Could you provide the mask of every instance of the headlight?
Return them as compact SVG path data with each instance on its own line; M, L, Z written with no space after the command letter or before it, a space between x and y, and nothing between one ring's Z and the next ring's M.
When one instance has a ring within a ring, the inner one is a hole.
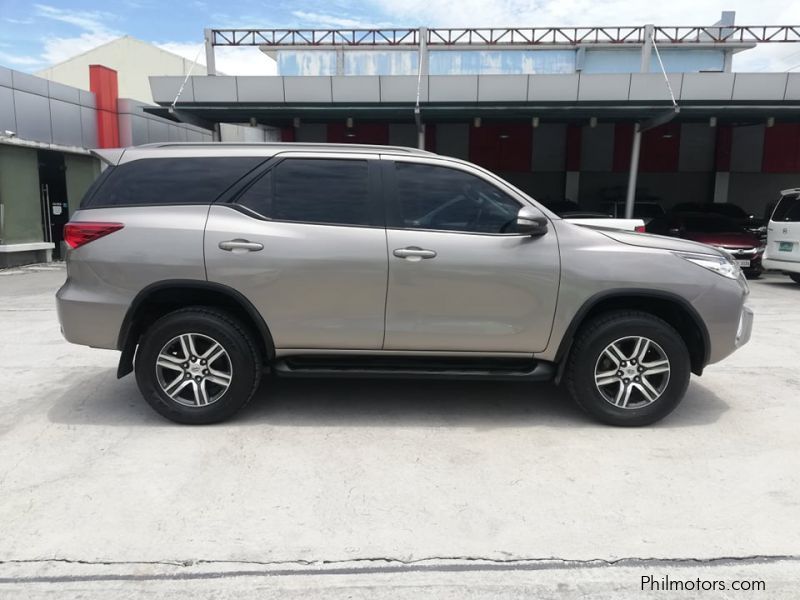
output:
M675 252L676 255L690 262L719 274L730 279L738 279L741 274L741 269L732 257L725 252L725 256L715 255Z

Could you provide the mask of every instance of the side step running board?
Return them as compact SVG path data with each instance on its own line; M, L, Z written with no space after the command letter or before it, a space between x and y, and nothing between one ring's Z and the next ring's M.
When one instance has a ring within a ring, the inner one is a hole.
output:
M367 362L360 364L356 362L327 364L319 359L311 361L285 359L274 362L271 370L280 377L312 378L398 378L421 379L497 380L551 381L557 369L554 364L545 362L527 362L524 368L505 368L494 365L482 365L478 363L471 365L451 365L434 364L429 367L419 364L405 366L397 363L387 366Z

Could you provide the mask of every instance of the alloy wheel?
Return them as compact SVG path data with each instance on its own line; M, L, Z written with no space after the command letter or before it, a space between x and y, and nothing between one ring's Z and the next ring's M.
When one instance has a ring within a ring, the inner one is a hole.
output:
M203 407L212 404L221 398L228 390L231 384L233 374L232 363L227 351L220 343L209 336L197 333L185 333L173 338L162 347L156 361L156 379L162 391L175 402L188 407Z
M601 353L596 363L594 374L597 389L605 400L616 407L626 409L638 409L649 405L658 400L667 388L670 376L670 362L664 350L654 341L648 338L639 336L630 336L618 339L607 346Z

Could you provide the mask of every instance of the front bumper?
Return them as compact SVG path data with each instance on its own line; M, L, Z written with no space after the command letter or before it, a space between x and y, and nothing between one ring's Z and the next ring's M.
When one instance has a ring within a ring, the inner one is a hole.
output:
M741 313L735 341L736 348L741 347L749 341L751 336L754 314L752 310L748 306L744 305Z

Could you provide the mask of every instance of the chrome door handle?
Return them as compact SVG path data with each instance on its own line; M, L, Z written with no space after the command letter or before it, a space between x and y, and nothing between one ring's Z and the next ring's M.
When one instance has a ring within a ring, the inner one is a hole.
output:
M424 249L414 246L396 249L392 252L395 257L408 259L413 261L417 261L423 259L431 259L436 257L437 253L432 250Z
M264 248L263 244L242 239L233 239L235 240L230 240L219 242L218 247L223 250L230 251L236 253L254 251L259 251Z

